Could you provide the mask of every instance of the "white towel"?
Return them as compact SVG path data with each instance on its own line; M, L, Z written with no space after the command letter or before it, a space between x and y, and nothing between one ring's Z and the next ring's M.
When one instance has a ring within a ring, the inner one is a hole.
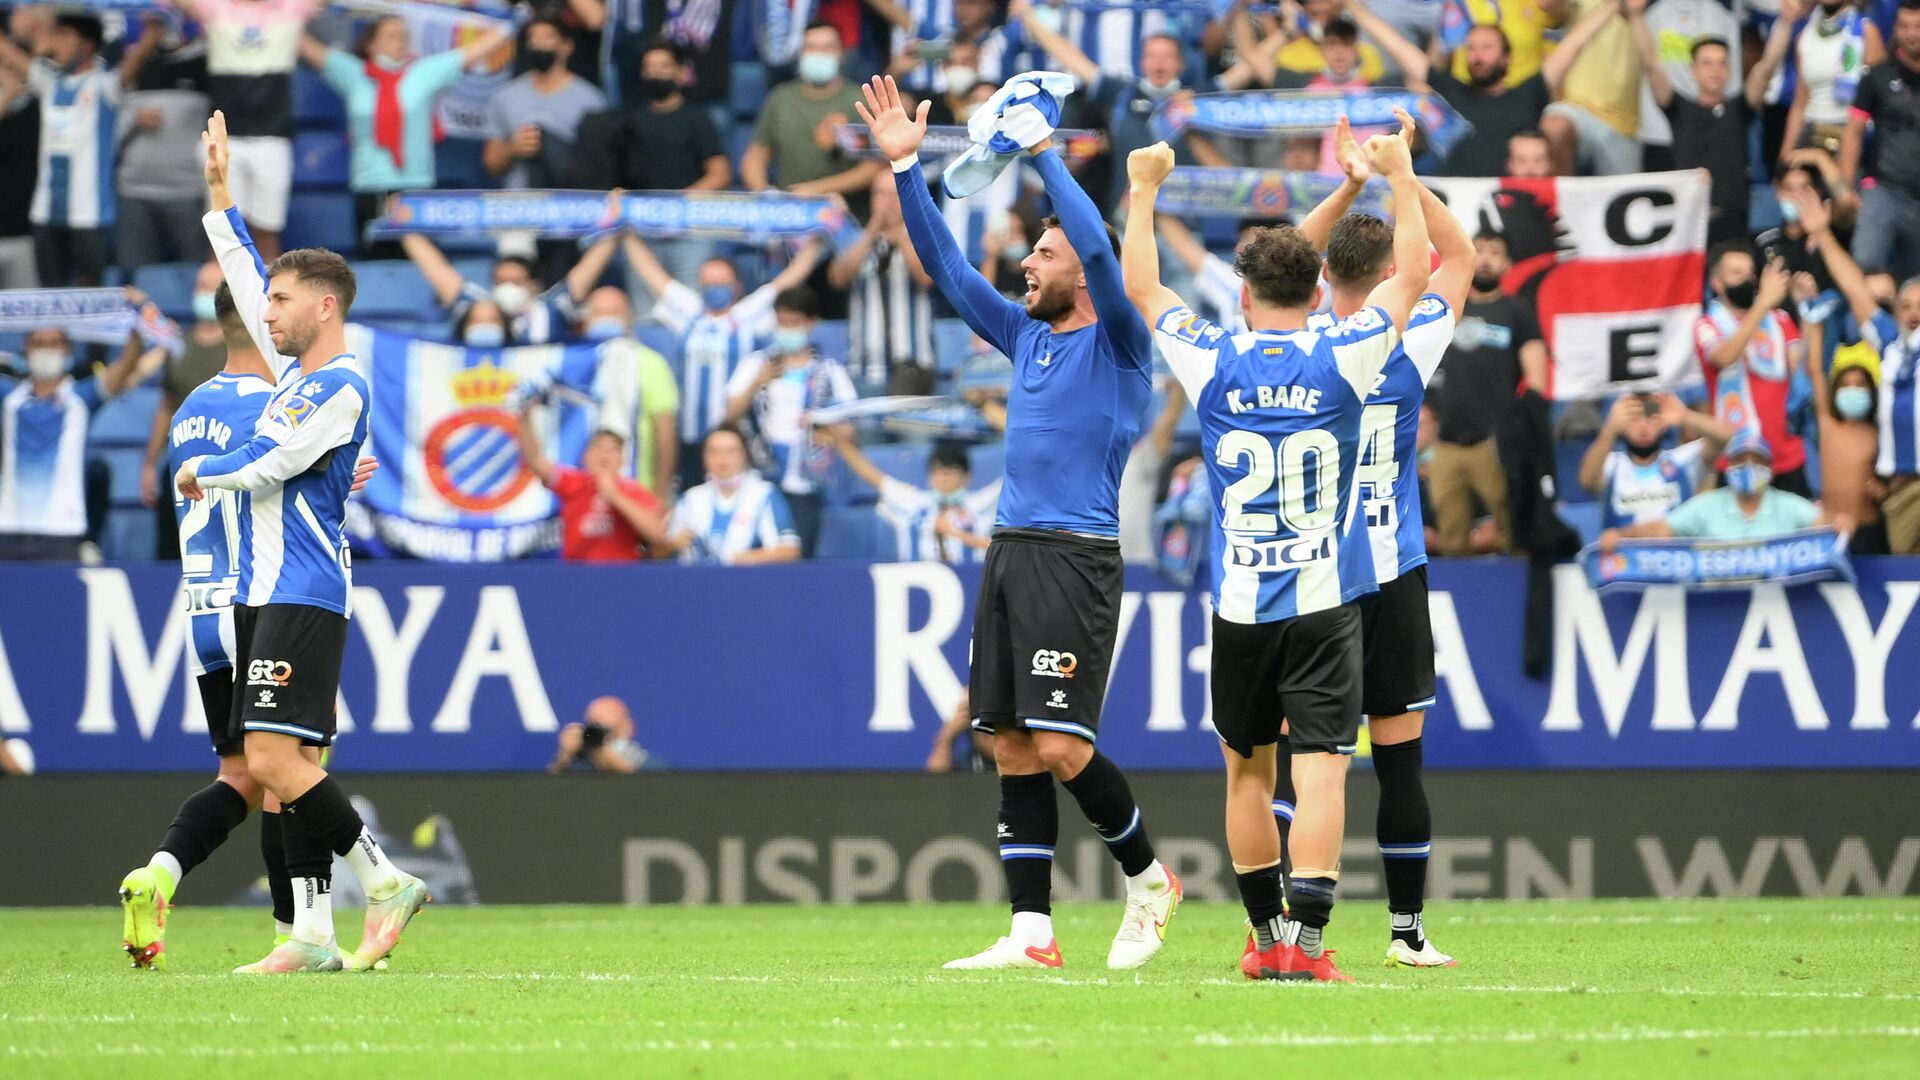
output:
M964 198L985 189L1016 157L1053 134L1059 125L1063 101L1076 85L1071 75L1050 71L1026 71L1012 78L973 114L967 128L973 144L944 169L941 185L949 197Z

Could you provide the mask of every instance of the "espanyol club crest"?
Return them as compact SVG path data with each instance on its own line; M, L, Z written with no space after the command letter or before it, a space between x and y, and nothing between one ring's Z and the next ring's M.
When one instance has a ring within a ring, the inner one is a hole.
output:
M1748 427L1750 420L1744 395L1738 391L1730 391L1725 393L1720 402L1720 410L1726 423L1736 429Z
M519 377L488 363L453 374L451 391L459 409L430 428L422 447L427 476L435 491L452 506L468 512L482 513L496 510L514 501L533 479L522 463L518 447L519 417L502 406Z

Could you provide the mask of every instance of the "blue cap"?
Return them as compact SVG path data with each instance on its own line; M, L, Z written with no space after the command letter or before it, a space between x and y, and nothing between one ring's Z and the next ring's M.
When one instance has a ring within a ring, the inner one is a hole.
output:
M1724 456L1729 460L1748 453L1757 454L1771 463L1772 453L1769 443L1757 432L1748 427L1735 434L1725 447Z

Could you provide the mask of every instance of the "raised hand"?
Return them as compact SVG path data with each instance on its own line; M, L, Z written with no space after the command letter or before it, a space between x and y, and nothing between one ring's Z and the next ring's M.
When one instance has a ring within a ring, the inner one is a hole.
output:
M908 116L895 81L891 76L877 76L862 86L864 102L856 102L856 109L869 128L874 144L891 160L899 160L917 152L925 134L931 101L921 101L914 116Z
M1336 160L1349 182L1363 186L1372 174L1365 155L1354 138L1347 118L1343 116L1337 120L1334 150Z
M1776 258L1768 264L1761 274L1756 299L1756 306L1766 309L1778 307L1788 296L1790 285L1790 275L1783 260Z
M1808 189L1793 192L1792 198L1799 210L1800 223L1810 236L1817 236L1828 231L1831 226L1831 213L1815 191Z
M1391 179L1412 177L1411 147L1405 138L1397 135L1375 135L1369 138L1363 148L1369 164L1373 171Z
M1690 409L1674 393L1662 391L1658 397L1658 415L1669 428L1681 428L1687 419Z
M356 464L353 481L350 488L350 492L358 491L365 487L367 483L379 467L379 461L370 455L359 459Z
M1156 188L1163 184L1174 168L1175 160L1174 152L1166 142L1162 141L1131 151L1127 161L1128 174L1131 185L1136 188Z
M204 176L209 188L226 187L229 171L229 153L226 123L223 111L215 110L209 119L203 135L203 143L206 153Z

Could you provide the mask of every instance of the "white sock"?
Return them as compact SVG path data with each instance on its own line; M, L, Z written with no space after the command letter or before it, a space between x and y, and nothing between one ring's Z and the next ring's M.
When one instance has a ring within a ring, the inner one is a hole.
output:
M177 858L169 852L159 851L152 856L148 866L164 873L168 894L167 899L171 901L171 894L185 874Z
M1163 863L1156 859L1153 863L1139 874L1126 877L1126 889L1130 897L1140 897L1159 894L1170 886L1170 881Z
M1044 949L1055 939L1049 913L1023 911L1012 913L1012 926L1009 937L1014 944L1023 947L1031 946Z
M364 826L353 846L345 853L344 858L370 900L381 900L391 895L401 887L403 877Z
M335 939L331 908L330 883L327 879L293 877L291 881L294 894L295 916L291 936L298 940L323 947L331 945Z
M275 930L277 936L284 936L291 937L294 931L294 927L291 923L275 920Z

